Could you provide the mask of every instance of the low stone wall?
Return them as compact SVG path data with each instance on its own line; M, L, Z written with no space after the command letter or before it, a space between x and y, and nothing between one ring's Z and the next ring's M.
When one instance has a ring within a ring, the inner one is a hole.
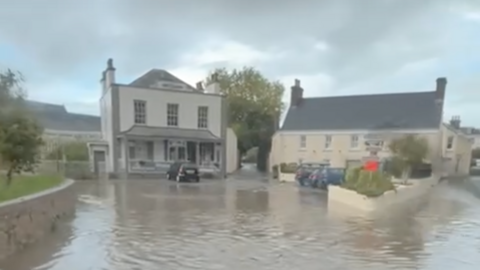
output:
M402 203L419 197L425 194L440 181L438 177L429 177L431 178L419 179L413 179L408 182L412 185L405 186L401 185L397 187L396 191L389 191L378 197L372 198L357 193L357 192L337 186L329 186L328 197L329 207L339 203L343 205L358 209L359 210L368 212L386 209L394 205Z
M45 235L53 231L59 219L63 216L74 213L76 200L73 188L74 180L67 180L61 185L57 187L38 193L2 203L0 203L0 260L24 248L28 245L40 239Z
M291 173L280 173L279 176L279 181L282 182L295 182L295 174Z

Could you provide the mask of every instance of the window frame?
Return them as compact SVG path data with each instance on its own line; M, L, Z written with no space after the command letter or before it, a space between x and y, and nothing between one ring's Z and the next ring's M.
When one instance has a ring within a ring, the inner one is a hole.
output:
M332 143L333 139L332 135L326 135L325 138L324 147L327 151L328 150L332 149Z
M141 125L145 125L147 122L147 109L146 111L147 105L147 101L143 100L134 99L133 101L134 111L134 124Z
M177 103L167 103L167 111L166 115L167 119L166 118L167 124L167 126L174 127L178 127L179 125L179 104Z
M454 136L449 136L447 137L446 150L453 150L454 142Z
M202 129L208 129L209 120L208 122L209 107L207 106L198 106L197 111L197 128Z
M358 149L360 144L359 143L360 139L359 137L361 136L356 135L352 135L350 139L350 148L353 149Z
M307 147L307 140L306 135L300 135L299 146L300 149L306 149Z

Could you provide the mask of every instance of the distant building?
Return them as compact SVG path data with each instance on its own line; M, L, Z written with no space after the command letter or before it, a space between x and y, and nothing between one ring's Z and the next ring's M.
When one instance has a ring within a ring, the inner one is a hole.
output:
M460 127L460 128L464 134L465 133L468 137L472 145L472 148L475 149L480 148L480 129L472 127Z
M358 166L365 159L371 156L365 145L366 140L373 135L381 138L379 151L374 154L379 158L386 158L391 154L387 146L390 138L404 134L415 134L424 138L428 141L430 148L428 159L438 169L449 175L468 173L471 159L471 145L466 135L460 130L452 126L459 124L459 117L454 118L453 124L445 124L442 117L447 80L439 77L436 81L436 87L433 91L402 93L364 95L303 98L303 89L297 79L291 89L291 101L282 128L277 131L272 140L272 149L270 155L270 164L309 162L330 162L331 166L338 167Z
M45 144L42 149L42 154L45 155L57 148L61 143L79 141L87 142L99 140L102 138L101 133L101 124L100 117L96 116L81 114L71 113L66 110L65 106L61 105L45 103L41 102L28 100L26 103L27 107L33 114L44 128L44 138Z

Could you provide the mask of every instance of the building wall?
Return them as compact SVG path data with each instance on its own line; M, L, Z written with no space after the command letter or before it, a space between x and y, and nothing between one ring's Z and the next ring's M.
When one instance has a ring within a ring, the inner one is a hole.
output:
M115 89L111 87L105 87L99 102L100 104L100 109L102 132L102 139L108 145L109 153L106 153L106 167L109 168L109 172L113 172L115 170L116 162L114 153L110 153L113 149L119 148L115 145L114 122L114 118L113 107L114 105L113 96Z
M134 123L134 100L142 100L146 101L146 126L167 127L167 103L175 103L179 104L179 114L178 116L179 128L197 129L198 111L198 106L208 106L208 128L215 136L222 137L221 130L221 107L222 97L218 95L207 94L196 92L177 91L154 89L149 89L133 88L126 86L121 86L119 89L120 131L125 131L131 128Z
M333 167L346 167L348 163L358 162L370 154L365 149L365 144L364 135L372 133L369 131L346 131L314 132L310 131L306 132L286 132L279 131L274 136L272 140L272 149L270 159L270 164L309 162L322 162L328 160ZM441 134L440 130L419 130L414 133L427 139L430 150L428 158L433 162L437 160L440 154ZM385 140L383 150L377 154L381 157L388 157L390 154L388 147L388 140ZM356 148L351 146L352 136L358 136L358 143ZM331 136L332 139L330 148L326 150L325 145L327 136ZM306 147L301 149L300 145L301 136L306 136ZM395 131L395 136L399 136L413 132L409 131Z
M444 164L444 171L449 175L465 175L469 173L470 168L472 145L470 140L468 136L460 132L443 125L442 128L442 155L445 159ZM453 138L453 142L449 148L448 138Z
M232 129L228 127L227 131L226 146L227 159L225 160L227 161L226 168L226 173L231 173L237 170L238 168L238 158L239 158L238 154L237 139L236 135Z

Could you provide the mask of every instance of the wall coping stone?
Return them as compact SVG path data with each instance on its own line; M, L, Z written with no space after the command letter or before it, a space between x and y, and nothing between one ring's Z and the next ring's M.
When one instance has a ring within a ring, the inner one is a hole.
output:
M37 198L49 195L65 189L69 187L75 183L75 181L71 179L66 179L59 185L42 191L27 195L17 198L0 203L0 208L6 207L9 206L31 200L37 199Z

